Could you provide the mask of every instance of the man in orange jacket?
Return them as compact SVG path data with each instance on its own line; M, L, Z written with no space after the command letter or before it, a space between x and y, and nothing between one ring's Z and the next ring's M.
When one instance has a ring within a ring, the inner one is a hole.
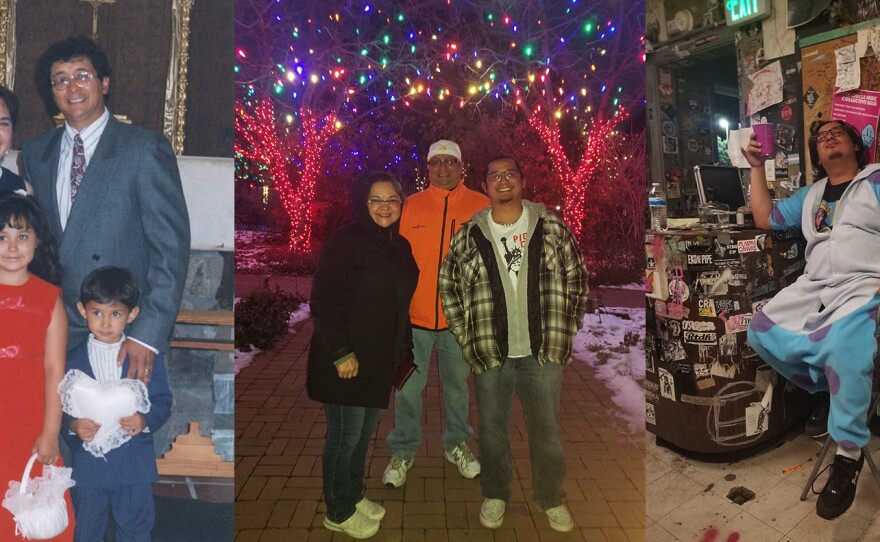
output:
M452 237L464 222L489 205L488 197L466 187L462 181L463 167L459 145L447 140L439 140L430 146L427 158L430 187L407 198L400 218L400 232L410 243L420 272L417 287L410 308L410 317L413 327L414 356L418 369L395 395L395 425L385 441L392 452L392 458L383 475L383 484L397 488L403 485L421 440L422 393L426 385L432 349L437 349L440 377L443 391L446 425L441 437L446 459L455 465L462 476L472 479L480 473L480 464L470 451L467 442L473 435L473 428L468 424L469 394L467 381L470 370L462 357L461 349L449 329L442 310L438 286L438 275Z

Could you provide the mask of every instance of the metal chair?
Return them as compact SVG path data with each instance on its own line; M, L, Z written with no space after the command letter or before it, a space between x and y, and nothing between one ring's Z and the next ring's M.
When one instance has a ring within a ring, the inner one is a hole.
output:
M829 434L826 439L817 459L814 467L803 489L800 499L802 501L806 500L807 496L811 489L816 479L825 459L829 449L833 443L833 440ZM866 445L860 449L879 487L880 485L880 474ZM877 413L877 409L880 404L880 390L874 391L874 398L868 412L866 423L870 420L872 415ZM880 364L880 336L878 336L878 352L874 360L875 369L874 374L877 375L878 364ZM874 387L876 390L876 381Z

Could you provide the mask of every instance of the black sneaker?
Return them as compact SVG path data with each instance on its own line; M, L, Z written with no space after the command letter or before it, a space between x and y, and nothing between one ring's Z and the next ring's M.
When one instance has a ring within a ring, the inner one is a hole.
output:
M806 423L805 430L805 434L810 437L817 439L825 437L828 435L827 425L829 412L829 402L825 402L817 405L811 413Z
M858 478L864 464L864 453L856 460L836 453L833 463L826 466L823 470L831 469L829 477L821 492L813 492L819 494L816 507L816 512L820 517L830 520L838 517L848 510L854 499Z

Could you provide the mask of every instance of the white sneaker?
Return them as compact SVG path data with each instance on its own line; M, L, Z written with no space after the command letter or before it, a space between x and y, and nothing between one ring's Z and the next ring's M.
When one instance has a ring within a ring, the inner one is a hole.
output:
M380 522L384 517L386 513L384 507L375 502L371 501L364 497L356 505L356 510L360 513L369 518Z
M383 474L382 479L383 484L387 486L397 488L402 486L406 480L406 474L413 464L413 460L405 460L396 456L392 456L391 462L386 468Z
M465 442L462 442L451 451L444 452L445 459L457 467L459 473L465 478L472 479L481 473L481 466L479 462L473 455Z
M493 529L500 527L503 522L503 518L506 507L505 501L498 499L486 498L481 506L480 515L480 522L485 527Z
M545 510L545 513L548 517L551 528L560 532L570 532L573 528L573 521L570 512L564 504Z
M370 518L362 514L356 510L354 514L342 523L334 523L325 517L323 524L329 530L343 533L357 539L365 539L371 537L377 533L380 527L379 521Z

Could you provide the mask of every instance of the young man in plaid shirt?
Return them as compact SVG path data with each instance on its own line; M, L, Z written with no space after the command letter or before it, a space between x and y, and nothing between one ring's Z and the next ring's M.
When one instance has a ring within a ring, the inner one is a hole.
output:
M535 499L556 531L570 531L574 524L565 503L562 485L566 471L558 420L563 368L570 360L573 337L583 324L588 289L585 265L573 237L563 222L541 205L523 199L522 192L526 182L515 158L501 157L490 161L484 186L492 206L474 215L455 236L439 273L443 310L450 328L462 348L464 358L475 373L476 396L479 410L479 441L482 466L481 486L484 499L480 516L481 523L490 529L502 525L505 508L511 497L512 461L508 433L510 413L515 393L519 393L528 429Z

